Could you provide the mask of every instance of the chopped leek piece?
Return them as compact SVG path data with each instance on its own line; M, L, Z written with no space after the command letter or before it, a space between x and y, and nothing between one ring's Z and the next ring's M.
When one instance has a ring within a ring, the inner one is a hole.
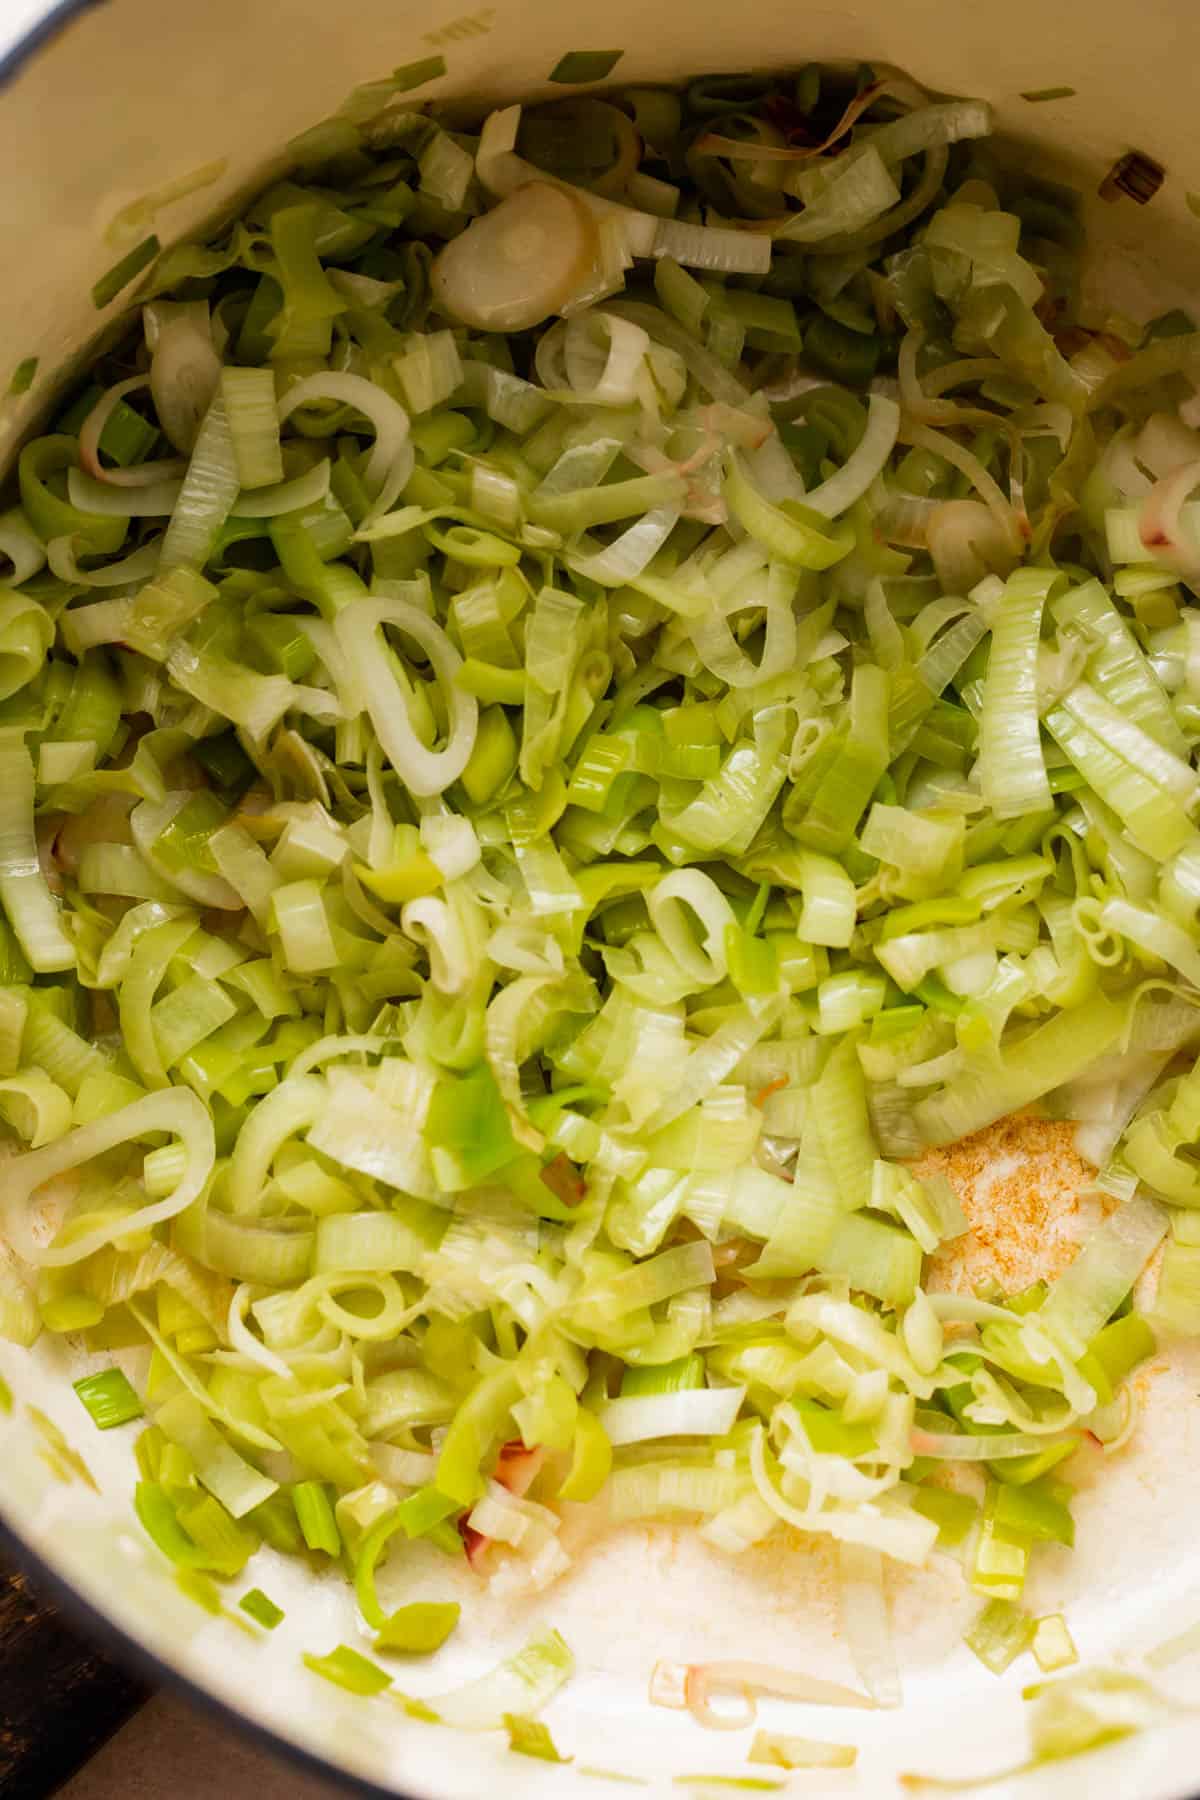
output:
M445 57L439 54L395 68L390 78L389 85L396 93L406 93L446 74Z
M260 1588L252 1588L240 1597L238 1604L244 1612L267 1630L273 1630L283 1621L285 1614Z
M503 1717L503 1723L508 1735L510 1749L517 1753L552 1763L569 1763L573 1761L573 1757L563 1757L557 1749L548 1729L542 1721L518 1714L506 1713Z
M746 1758L749 1762L774 1764L786 1769L809 1768L849 1768L855 1765L858 1753L857 1746L833 1743L759 1729L752 1742Z
M629 1367L623 1372L620 1388L621 1396L660 1394L672 1394L705 1386L705 1366L703 1356L693 1353L673 1362L655 1366Z
M505 1106L491 1070L484 1064L466 1076L441 1084L433 1094L426 1120L426 1134L434 1173L443 1189L452 1192L474 1187L513 1160L517 1148Z
M457 1603L420 1602L407 1605L386 1617L374 1640L375 1649L379 1652L401 1652L409 1654L429 1654L439 1649L456 1628L461 1610Z
M568 52L563 55L550 73L548 80L564 84L581 84L601 81L611 74L623 55L622 51L581 51Z
M99 1429L107 1430L144 1416L144 1406L122 1370L111 1368L103 1372L82 1378L73 1384L76 1393Z
M339 1556L341 1549L341 1538L326 1488L318 1482L310 1481L296 1484L291 1491L292 1502L305 1542L310 1550L321 1551L332 1557Z
M944 1548L953 1548L962 1544L978 1517L979 1509L977 1503L969 1496L946 1489L923 1485L917 1489L912 1498L913 1509L938 1525L938 1544Z
M966 1633L964 1640L977 1657L995 1674L1000 1674L1034 1642L1036 1622L1018 1607L1003 1599L992 1599L980 1612Z
M96 310L102 310L154 260L161 248L157 235L151 234L134 247L109 270L94 283L92 290L92 300Z
M224 1577L231 1577L241 1572L258 1547L259 1541L255 1534L241 1525L213 1495L209 1494L178 1507L178 1522L204 1558L203 1566Z
M302 1658L304 1665L326 1680L356 1695L370 1697L381 1693L391 1685L391 1677L376 1664L349 1646L339 1645L323 1656L305 1653Z
M448 1725L470 1730L501 1729L506 1714L535 1715L574 1673L574 1657L557 1631L543 1630L528 1641L521 1650L494 1669L450 1693L434 1697L429 1703L430 1715Z
M14 396L22 395L32 387L38 373L39 357L31 356L23 359L15 368L9 382L8 393Z
M1074 1526L1067 1499L1072 1491L1063 1484L1048 1483L1044 1480L1022 1485L1002 1484L996 1490L992 1515L998 1527L1036 1539L1072 1545L1074 1541Z
M1061 1614L1045 1615L1036 1621L1032 1644L1033 1654L1043 1672L1049 1673L1078 1662L1078 1653L1071 1635Z
M584 1503L594 1498L604 1486L612 1469L613 1453L611 1441L595 1414L581 1406L577 1410L571 1465L559 1491L559 1499Z

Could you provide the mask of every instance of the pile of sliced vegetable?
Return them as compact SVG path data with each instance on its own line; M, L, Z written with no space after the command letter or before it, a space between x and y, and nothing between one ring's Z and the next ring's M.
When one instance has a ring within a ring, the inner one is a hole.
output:
M1200 1331L1200 836L1194 822L1200 725L1199 335L1179 313L1142 327L1080 314L1078 200L994 165L984 104L931 101L904 78L805 71L587 94L450 124L383 89L376 117L334 120L295 146L295 165L213 244L169 249L148 269L130 331L18 464L19 498L0 519L0 1108L16 1152L4 1168L0 1330L20 1344L64 1332L129 1372L91 1376L80 1394L102 1428L140 1416L138 1517L184 1570L239 1577L260 1544L345 1569L380 1652L435 1649L458 1618L454 1605L384 1606L376 1574L422 1537L502 1590L545 1589L569 1566L561 1524L581 1502L613 1522L685 1518L728 1553L792 1531L837 1540L849 1637L869 1696L896 1699L880 1570L949 1549L988 1604L969 1641L993 1669L1032 1644L1046 1668L1074 1659L1068 1629L1018 1606L1037 1547L1072 1542L1070 1459L1085 1437L1118 1447L1137 1419L1129 1376L1165 1330ZM925 1258L968 1228L950 1183L916 1176L910 1159L1032 1104L1075 1121L1109 1209L1065 1274L1017 1293L928 1291ZM707 1715L714 1671L665 1667L657 1696ZM795 1692L795 1678L736 1664L733 1692ZM313 1665L373 1691L347 1647ZM1151 1319L1130 1295L1165 1242ZM279 1609L255 1589L243 1610L269 1627ZM550 1688L570 1664L549 1639Z

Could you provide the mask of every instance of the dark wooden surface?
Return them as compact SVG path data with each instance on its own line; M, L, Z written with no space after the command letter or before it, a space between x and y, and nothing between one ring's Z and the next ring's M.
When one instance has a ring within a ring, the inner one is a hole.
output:
M21 1572L0 1556L0 1800L43 1800L84 1763L148 1696L148 1687L97 1651L53 1604L37 1595Z

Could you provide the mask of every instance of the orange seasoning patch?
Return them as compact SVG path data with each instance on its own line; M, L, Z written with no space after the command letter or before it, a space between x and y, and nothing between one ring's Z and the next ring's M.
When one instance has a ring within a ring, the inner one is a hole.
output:
M960 1239L939 1249L929 1260L928 1285L932 1290L971 1291L979 1282L995 1281L1005 1293L1018 1292L1039 1278L1054 1280L1070 1263L1087 1233L1115 1202L1093 1190L1090 1165L1077 1153L1071 1123L1018 1115L1000 1121L952 1145L929 1150L911 1165L916 1176L943 1173L955 1188L972 1229Z

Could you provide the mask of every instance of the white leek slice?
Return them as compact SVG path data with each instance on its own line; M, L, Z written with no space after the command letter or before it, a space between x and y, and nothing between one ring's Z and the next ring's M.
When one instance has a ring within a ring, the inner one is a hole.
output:
M587 207L564 188L545 182L532 182L518 188L445 245L431 270L432 295L441 311L457 321L479 330L516 331L530 328L554 314L582 282L600 249L595 225Z
M478 720L478 701L455 684L454 677L463 662L442 628L414 605L401 600L367 599L348 604L336 617L336 634L361 690L377 736L394 769L414 794L425 796L442 792L462 774L474 746ZM442 686L450 722L449 736L441 750L433 751L419 740L387 657L381 654L379 631L387 623L414 639L427 655Z
M27 1262L38 1267L58 1268L76 1264L98 1249L150 1228L184 1211L202 1192L215 1162L214 1129L209 1111L192 1091L177 1087L149 1095L52 1143L6 1163L2 1206L7 1240ZM47 1182L120 1145L134 1143L148 1134L161 1131L178 1134L187 1156L183 1172L173 1191L161 1200L131 1213L112 1216L59 1248L44 1248L33 1231L30 1214L34 1193Z

